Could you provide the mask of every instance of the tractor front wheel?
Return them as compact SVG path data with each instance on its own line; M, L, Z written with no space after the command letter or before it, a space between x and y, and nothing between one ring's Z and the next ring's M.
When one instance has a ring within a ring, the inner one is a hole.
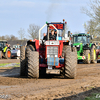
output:
M86 64L90 64L91 60L90 59L90 50L85 50L83 51L86 58L86 59L83 60L83 63Z
M11 50L9 49L7 49L5 55L6 60L7 59L11 59Z
M30 51L29 53L28 51L27 58L27 77L32 78L39 78L39 53L36 51Z
M93 44L93 46L91 50L91 62L93 63L97 63L96 56L96 48Z
M75 79L74 78L76 77L76 73L77 59L77 53L76 48L72 48L71 50L71 46L65 46L66 50L65 48L65 58L64 56L65 60L65 78Z

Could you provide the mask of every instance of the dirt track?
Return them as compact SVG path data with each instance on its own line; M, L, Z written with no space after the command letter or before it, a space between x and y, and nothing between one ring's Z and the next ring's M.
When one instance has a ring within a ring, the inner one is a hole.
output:
M21 61L18 59L0 59L0 64L5 63L19 63Z
M35 79L31 79L23 78L19 77L19 68L7 69L0 69L0 94L2 97L3 93L4 95L8 95L8 98L14 100L35 100L40 99L45 100L43 99L48 100L56 99L63 100L81 100L90 94L90 92L94 92L92 91L99 92L100 94L100 88L99 90L100 84L100 63L96 64L89 64L91 65L83 64L78 64L77 71L77 78L75 79L62 79L57 76L56 77L52 76L48 78ZM6 76L10 75L9 76L9 77ZM96 87L97 89L97 90L95 89ZM3 77L4 76L6 77ZM87 91L89 92L86 92ZM80 93L82 94L79 94ZM70 96L72 97L69 97Z

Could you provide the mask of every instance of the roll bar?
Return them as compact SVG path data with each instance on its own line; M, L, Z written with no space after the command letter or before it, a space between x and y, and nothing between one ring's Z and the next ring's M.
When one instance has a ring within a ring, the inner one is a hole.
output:
M46 26L48 25L46 23L44 26L40 28L39 33L39 42L40 40L41 34L41 30ZM59 32L57 28L52 24L48 24L49 26L53 26L54 28L55 30L56 28L57 34L57 41L58 39L58 32ZM49 34L48 33L48 35L49 35Z

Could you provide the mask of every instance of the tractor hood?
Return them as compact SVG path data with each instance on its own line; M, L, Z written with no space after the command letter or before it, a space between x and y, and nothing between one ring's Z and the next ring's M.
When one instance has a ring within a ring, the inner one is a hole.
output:
M81 43L75 43L74 42L73 47L76 47L77 51L80 52L82 51L83 44Z

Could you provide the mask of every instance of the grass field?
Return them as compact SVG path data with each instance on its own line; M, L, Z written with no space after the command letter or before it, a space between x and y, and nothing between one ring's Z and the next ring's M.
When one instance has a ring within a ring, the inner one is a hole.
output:
M0 64L0 66L4 66L9 64L11 63L4 63Z
M20 67L20 63L2 63L1 65L0 63L0 67Z
M89 94L91 95L87 97L83 100L100 100L100 93L93 93L91 94Z

